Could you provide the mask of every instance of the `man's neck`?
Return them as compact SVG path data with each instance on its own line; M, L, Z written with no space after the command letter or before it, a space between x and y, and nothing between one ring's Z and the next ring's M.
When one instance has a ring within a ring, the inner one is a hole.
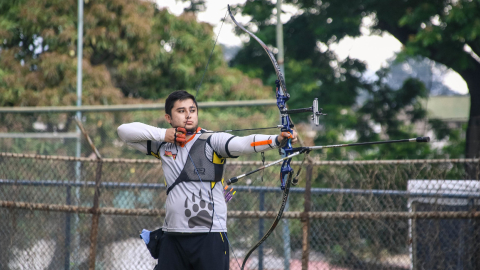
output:
M186 139L187 142L198 133L201 129L202 128L197 127L197 128L189 130L187 130Z

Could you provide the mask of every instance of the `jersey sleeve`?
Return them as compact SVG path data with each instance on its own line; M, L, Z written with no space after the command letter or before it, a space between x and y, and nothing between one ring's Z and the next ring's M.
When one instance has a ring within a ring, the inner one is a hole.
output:
M226 133L216 133L212 135L210 142L211 146L215 152L223 157L235 158L242 155L250 154L258 152L262 152L278 148L277 135L267 135L257 134L241 137L234 136L230 134ZM255 145L255 143L258 144L259 142L263 142L263 145Z
M117 132L120 138L130 146L144 153L149 154L148 149L148 145L154 152L160 143L164 141L165 137L166 129L160 128L137 122L132 122L134 123L123 124L117 128Z

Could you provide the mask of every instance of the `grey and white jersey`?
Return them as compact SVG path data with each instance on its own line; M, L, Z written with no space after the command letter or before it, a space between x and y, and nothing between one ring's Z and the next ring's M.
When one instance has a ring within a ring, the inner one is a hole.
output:
M200 136L200 134L191 137L183 147L170 143L162 143L165 137L166 129L159 128L136 122L122 125L117 130L119 137L129 145L147 154L147 143L151 140L151 149L162 161L162 167L164 172L166 185L171 186L179 176L187 162L192 162L190 156L205 154L208 160L212 161L214 152L221 157L228 158L277 148L276 141L277 135L253 135L242 137L236 137L227 133L215 133L211 135L210 140L205 149L205 153L189 153L190 149ZM212 182L182 182L174 187L167 196L166 206L166 215L163 227L163 231L174 232L222 232L227 230L226 225L227 209L223 194L223 185L218 181L212 188ZM265 140L272 140L271 144L253 147L249 145L255 141L262 141Z

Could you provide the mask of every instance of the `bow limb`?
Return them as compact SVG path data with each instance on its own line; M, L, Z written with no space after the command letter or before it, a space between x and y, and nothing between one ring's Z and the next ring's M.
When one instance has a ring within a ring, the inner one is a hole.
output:
M290 172L287 180L285 190L284 188L283 194L282 203L279 211L273 223L269 229L263 237L248 251L242 263L241 269L243 270L247 261L249 257L253 252L256 249L266 240L276 227L280 220L283 214L284 209L288 199L289 191L291 185L293 172Z
M230 6L228 6L228 12L233 22L241 29L247 33L259 43L264 49L271 61L273 65L278 79L276 83L277 85L277 105L280 111L282 122L282 131L287 131L292 132L291 128L293 125L288 114L286 112L287 108L285 103L290 97L287 91L284 77L278 64L271 50L266 46L264 42L255 35L249 31L236 21L231 11ZM266 240L276 227L282 216L286 203L287 203L289 191L292 180L293 171L290 166L291 158L284 161L282 165L280 181L282 182L281 186L283 190L283 197L279 212L270 228L267 232L248 252L243 261L241 269L243 270L248 259L255 249L257 248ZM291 153L291 143L289 138L286 146L282 147L287 157ZM286 184L283 179L288 174Z
M271 61L275 69L276 74L280 83L281 89L283 92L283 94L288 94L286 86L284 77L281 71L280 67L275 58L272 52L262 40L261 40L255 35L245 28L239 23L237 22L232 13L229 4L228 7L228 11L231 18L234 23L241 29L245 32L247 33L253 38L263 47Z
M289 115L285 113L287 110L286 102L290 97L287 91L285 80L278 63L275 58L273 53L264 42L252 33L239 23L237 22L232 13L229 4L228 7L228 11L229 15L234 23L241 29L248 34L258 42L263 48L267 54L271 61L273 65L278 79L277 88L277 105L279 109L282 116L282 131L287 131L292 132L293 123L291 120ZM287 145L291 150L290 140ZM283 147L285 151L288 147ZM290 154L290 152L287 152L286 155ZM286 175L286 173L283 174Z

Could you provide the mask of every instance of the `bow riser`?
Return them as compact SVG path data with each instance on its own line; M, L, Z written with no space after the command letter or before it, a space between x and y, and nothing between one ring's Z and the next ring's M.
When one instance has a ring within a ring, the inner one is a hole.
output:
M289 100L290 96L285 94L286 93L280 89L282 89L280 80L276 80L276 90L277 106L280 112L282 125L281 132L288 132L291 134L293 133L292 126L293 128L289 115L286 113L287 109L286 102ZM281 168L280 175L280 186L283 191L285 188L285 178L290 172L294 172L290 165L291 159L288 159L283 161ZM281 147L282 153L285 156L289 156L292 152L291 138L286 141L286 144Z

